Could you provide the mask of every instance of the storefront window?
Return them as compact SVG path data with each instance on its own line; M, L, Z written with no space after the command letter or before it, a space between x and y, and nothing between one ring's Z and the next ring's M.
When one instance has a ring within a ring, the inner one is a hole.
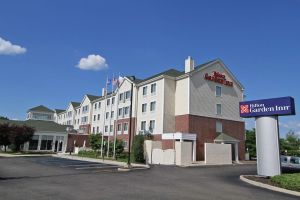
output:
M43 135L42 138L41 142L41 146L40 150L52 150L53 136L45 135Z
M38 147L39 135L34 135L29 142L29 150L38 150Z

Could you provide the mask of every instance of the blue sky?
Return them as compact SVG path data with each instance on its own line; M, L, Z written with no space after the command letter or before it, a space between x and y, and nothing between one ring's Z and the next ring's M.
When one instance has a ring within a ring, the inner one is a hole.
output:
M12 52L0 54L0 87L1 91L0 106L0 114L13 119L25 119L26 109L43 103L51 108L66 108L69 101L80 101L84 94L88 93L96 95L100 94L107 75L117 74L126 75L134 75L143 78L162 71L168 68L183 70L184 59L190 55L195 59L197 65L216 58L221 58L242 83L246 89L247 100L285 96L294 96L296 101L296 113L300 111L297 103L300 98L299 82L300 70L299 66L300 52L300 0L246 1L211 1L177 1L171 0L157 1L153 0L123 1L89 1L54 1L19 1L9 0L1 1L0 24L0 38L11 48ZM300 116L280 117L282 136L291 128L300 134ZM89 66L88 60L80 60L91 55L101 55L90 58L98 63L101 70L83 70L78 67L80 61L83 68ZM254 120L249 120L246 127L253 127Z

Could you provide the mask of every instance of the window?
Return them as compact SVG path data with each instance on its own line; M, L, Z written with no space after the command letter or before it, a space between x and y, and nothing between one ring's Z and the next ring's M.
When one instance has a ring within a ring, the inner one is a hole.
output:
M97 119L98 120L100 120L100 114L98 114Z
M221 115L222 113L222 108L221 104L216 104L216 113L217 115Z
M126 91L125 94L125 98L126 100L130 98L130 91Z
M146 129L146 121L142 121L141 124L141 130L145 131Z
M143 104L142 105L142 113L146 112L147 110L147 104L145 103Z
M218 133L222 133L223 132L222 127L222 122L218 120L216 122L216 132Z
M45 135L43 135L41 139L41 145L40 150L52 150L53 136Z
M78 109L78 116L80 113L80 109Z
M125 140L124 139L123 144L124 148L127 149L128 149L128 142Z
M110 132L113 132L113 125L110 125Z
M97 126L97 133L99 133L99 126Z
M121 124L117 124L117 131L120 132L121 132L122 128L122 125Z
M124 115L128 115L129 113L129 107L124 107Z
M156 104L155 100L154 102L151 102L150 105L150 111L155 111Z
M221 86L216 86L216 96L219 97L221 96L222 90Z
M118 110L118 116L122 116L122 112L123 110L124 109L120 108Z
M79 124L80 123L80 119L79 118L77 124Z
M106 112L105 119L108 119L109 117L109 112Z
M101 107L101 102L99 102L98 105L98 109L102 108Z
M114 116L114 111L111 111L111 118L115 117Z
M110 104L110 99L107 99L107 106L111 105Z
M93 121L96 121L96 115L93 116Z
M88 117L86 116L81 118L81 122L84 123L88 121Z
M128 131L128 123L124 123L123 126L123 131Z
M291 157L290 159L290 163L293 164L300 164L300 158L295 157Z
M112 97L112 103L111 101L112 105L114 105L115 101L115 97Z
M82 113L87 113L89 109L89 106L87 105L82 108Z
M123 93L119 94L119 101L122 101L123 99Z
M93 127L93 131L91 132L95 133L95 127Z
M144 86L143 89L143 96L147 95L147 86Z
M29 150L38 150L38 147L39 135L33 135L29 142Z
M96 111L97 107L97 103L95 103L94 108Z
M151 85L151 94L155 94L156 92L156 83L152 84Z
M105 126L105 132L108 132L108 126Z
M155 129L155 120L150 120L149 130L152 131Z

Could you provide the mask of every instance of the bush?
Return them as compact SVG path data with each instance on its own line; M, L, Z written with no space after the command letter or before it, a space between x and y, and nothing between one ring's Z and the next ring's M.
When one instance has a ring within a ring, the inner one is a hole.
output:
M78 156L86 157L93 158L97 158L99 155L100 154L96 151L90 150L82 150L78 152Z
M142 135L136 135L134 138L133 148L134 160L136 162L144 163L145 162L144 155L144 136Z
M100 134L91 134L89 137L90 144L92 149L95 151L99 150L101 149L102 139L102 135Z
M271 180L274 184L280 187L291 190L298 191L300 192L300 173L296 173L292 174L285 174L272 177Z

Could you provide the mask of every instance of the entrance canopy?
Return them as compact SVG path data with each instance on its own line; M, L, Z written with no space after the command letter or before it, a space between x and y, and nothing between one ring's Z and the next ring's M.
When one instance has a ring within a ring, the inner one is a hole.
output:
M224 133L220 133L214 140L215 143L236 143L240 142L240 141Z
M163 133L162 136L162 140L179 140L181 141L185 140L196 141L197 136L196 134L186 133L177 132L175 133Z

